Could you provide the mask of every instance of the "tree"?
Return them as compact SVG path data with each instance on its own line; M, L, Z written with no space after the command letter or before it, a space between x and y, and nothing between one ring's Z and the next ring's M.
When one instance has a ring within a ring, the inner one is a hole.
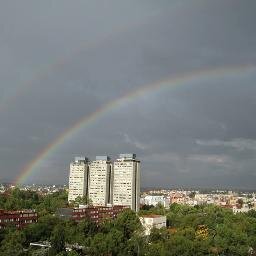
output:
M40 248L42 249L38 249L31 252L31 256L48 256L49 249L47 248Z
M181 235L177 234L176 234L172 236L171 237L164 245L165 251L168 251L168 255L173 256L180 255L187 256L194 255L198 255L196 251L195 253L193 250L193 241L192 241ZM166 255L165 253L164 255Z
M20 256L24 255L23 248L23 244L25 240L25 237L23 233L19 231L9 231L4 240L2 241L0 250L1 254L1 256L9 256L11 255L16 256Z
M78 228L78 232L84 236L84 237L91 236L97 233L97 225L88 218L85 219L79 222L77 228Z
M155 242L166 241L168 237L168 233L166 229L167 228L163 228L159 229L154 227L154 228L151 229L149 237L149 241L151 242Z
M54 216L50 215L47 215L39 218L38 223L32 224L27 226L24 230L25 235L27 244L28 243L31 242L49 240L50 237L56 225L57 225L63 222L58 218Z
M256 211L255 210L251 210L247 212L247 214L249 217L256 218Z
M79 256L79 254L75 251L73 250L69 252L68 251L67 256Z
M164 243L162 242L158 242L154 243L150 243L147 248L147 252L146 255L149 256L158 256L167 255L169 254L165 253Z
M80 242L79 243L83 240L83 236L82 236L81 232L79 232L78 228L78 224L73 220L66 220L64 224L65 232L65 236L66 242L71 244Z
M90 197L86 196L78 196L73 203L76 207L77 206L80 204L85 205L90 205L92 204L92 200L88 198Z
M145 210L148 211L154 208L154 205L148 205L144 204L143 206L142 204L141 210Z
M238 207L242 207L244 202L243 203L243 199L239 198L236 203L240 206Z
M118 253L122 251L125 246L124 242L125 240L122 232L121 231L114 228L112 228L107 234L106 239L109 249L109 250L112 254L112 256L118 255Z
M60 253L63 253L63 255L66 255L65 242L65 235L63 225L59 224L54 229L52 233L52 235L50 239L51 247L49 251L49 255L52 256L54 256Z
M133 232L141 228L142 228L142 226L138 217L135 212L129 209L127 211L126 209L123 213L119 214L117 218L114 222L115 227L119 230L123 232L123 234L126 239L130 239Z
M108 235L101 233L97 233L93 238L90 245L90 254L93 255L106 255L110 254L110 252L106 237Z
M194 199L196 194L197 193L193 191L193 192L190 193L189 196L191 199Z

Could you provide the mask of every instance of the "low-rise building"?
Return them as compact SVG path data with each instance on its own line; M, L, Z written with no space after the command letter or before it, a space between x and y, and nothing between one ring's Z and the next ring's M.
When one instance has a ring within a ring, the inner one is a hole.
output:
M15 227L20 229L28 225L28 224L35 223L38 221L38 217L37 212L33 211L35 210L30 210L12 211L0 210L0 229L3 229L9 226L15 226Z
M118 214L129 208L128 206L119 206L116 205L112 206L85 206L82 208L61 208L57 210L57 215L63 218L68 219L72 219L78 222L84 219L88 219L97 224L101 223L106 220L116 218Z
M140 217L140 220L145 230L145 235L150 235L151 229L154 228L161 229L159 228L166 227L166 216L160 215L156 215L150 214L152 215L147 215Z

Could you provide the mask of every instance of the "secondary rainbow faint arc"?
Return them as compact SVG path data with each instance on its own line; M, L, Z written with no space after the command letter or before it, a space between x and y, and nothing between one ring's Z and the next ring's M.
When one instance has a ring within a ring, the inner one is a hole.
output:
M35 74L31 75L30 79L22 83L21 84L15 91L8 96L3 98L3 99L0 103L0 111L2 111L6 109L6 107L10 106L10 102L16 102L14 101L25 92L27 92L34 84L39 82L44 79L49 75L55 72L60 69L73 59L74 57L78 55L82 52L88 50L88 51L93 49L91 48L96 48L99 44L104 43L104 40L106 40L112 36L113 32L110 34L112 35L108 35L94 42L86 43L82 44L81 46L74 49L69 53L57 59L51 63L48 64L40 70Z
M11 106L10 102L15 102L16 99L20 97L23 93L28 91L34 84L39 82L44 79L49 75L55 72L60 69L75 58L77 56L84 51L89 51L96 48L105 43L109 40L113 40L113 38L126 31L127 31L135 26L140 25L140 23L134 23L125 26L121 26L117 28L110 33L100 37L95 40L88 42L83 42L80 46L73 49L70 52L46 65L40 70L35 74L32 75L30 79L26 81L21 83L21 84L14 92L7 96L2 99L0 103L0 111L4 111L9 106Z
M223 75L231 73L236 73L251 69L255 69L256 66L252 64L247 65L233 66L228 66L219 68L193 71L188 73L182 74L176 77L163 80L153 83L145 85L128 93L121 97L114 100L112 100L100 107L95 111L90 114L83 117L57 137L54 141L46 146L32 161L28 163L17 178L14 184L19 184L24 183L27 178L35 171L40 162L48 156L53 152L67 140L80 131L80 130L85 128L101 117L107 114L112 110L116 109L120 106L130 102L144 95L164 89L171 88L182 84L186 84L194 80L206 77L214 77Z
M68 53L52 62L48 64L39 71L36 74L32 75L30 79L22 83L20 87L19 87L12 93L6 97L3 98L0 103L0 110L1 112L6 109L7 106L11 106L10 102L15 102L16 99L25 92L26 92L36 83L46 78L50 74L55 72L63 66L64 66L81 53L81 52L90 50L95 49L101 45L101 44L105 44L108 40L112 40L116 37L125 32L137 26L139 26L144 23L137 22L127 25L121 25L113 30L109 33L99 37L92 41L87 42L83 42L80 46L73 49ZM147 16L147 18L153 17L158 15L158 13Z

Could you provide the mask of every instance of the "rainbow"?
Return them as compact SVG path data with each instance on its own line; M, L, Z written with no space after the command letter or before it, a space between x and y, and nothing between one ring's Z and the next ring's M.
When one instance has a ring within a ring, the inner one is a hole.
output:
M237 74L242 72L256 69L256 65L249 64L248 65L232 66L228 66L219 68L194 71L182 74L178 76L171 78L155 82L155 83L145 85L128 93L121 97L111 101L98 108L98 109L90 114L85 116L76 122L68 128L61 134L51 143L44 148L35 158L24 167L20 174L16 179L15 184L19 184L24 183L29 176L36 171L41 162L49 156L69 139L70 139L81 130L91 125L97 120L111 112L111 111L131 102L146 94L147 94L171 88L185 84L189 82L194 82L199 79L210 77L220 77L224 75L231 74Z

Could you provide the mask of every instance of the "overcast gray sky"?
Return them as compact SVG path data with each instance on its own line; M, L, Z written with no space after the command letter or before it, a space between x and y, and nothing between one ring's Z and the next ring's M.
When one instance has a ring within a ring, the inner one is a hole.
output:
M97 155L109 154L114 160L119 153L134 152L142 162L142 186L152 186L175 187L182 186L255 188L256 182L256 23L256 2L252 0L192 0L182 1L161 0L155 1L147 0L71 1L67 0L21 1L0 1L0 181L14 181L28 164L35 159L42 150L81 118L89 115L104 105L148 84L202 70L222 69L227 71L198 76L192 80L177 86L144 94L114 108L64 142L40 162L26 182L45 183L67 183L69 163L75 155L85 155L92 159ZM236 67L250 66L242 69Z

